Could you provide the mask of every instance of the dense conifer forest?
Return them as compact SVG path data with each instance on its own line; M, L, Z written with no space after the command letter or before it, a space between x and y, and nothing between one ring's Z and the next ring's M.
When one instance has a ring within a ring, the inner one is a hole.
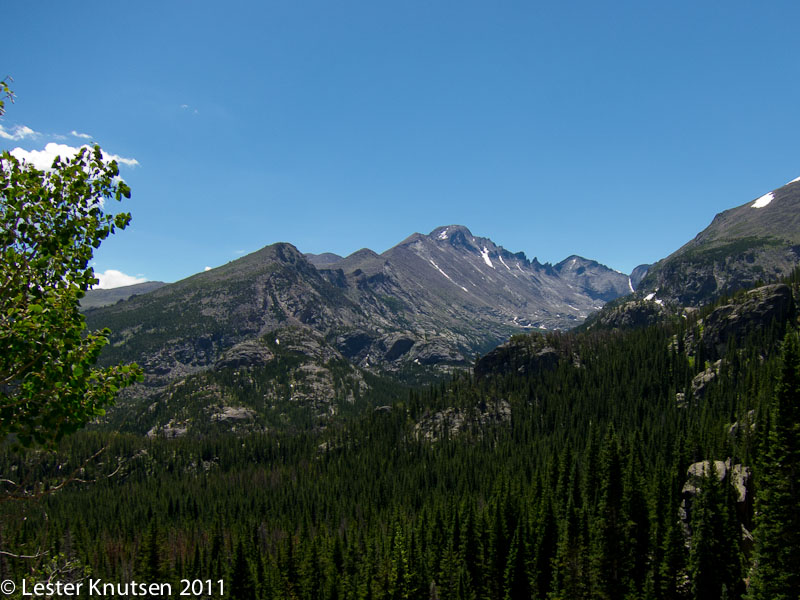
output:
M517 341L553 347L561 358L552 368L481 375L463 371L426 388L378 388L365 406L323 427L238 435L222 432L166 440L93 428L66 438L56 453L21 452L7 443L0 453L0 472L21 486L5 485L0 524L0 548L39 558L22 560L0 555L0 579L99 578L109 582L171 582L176 595L183 579L205 581L201 596L218 598L221 579L226 599L293 599L672 599L797 598L800 593L800 365L795 316L730 339L717 364L694 342L710 307L698 314L645 328L538 334ZM492 406L508 404L510 417L487 423L469 418ZM458 409L468 425L455 432L433 417L450 409ZM14 499L14 490L37 496L37 501ZM714 372L698 390L697 375ZM797 299L797 277L790 281Z

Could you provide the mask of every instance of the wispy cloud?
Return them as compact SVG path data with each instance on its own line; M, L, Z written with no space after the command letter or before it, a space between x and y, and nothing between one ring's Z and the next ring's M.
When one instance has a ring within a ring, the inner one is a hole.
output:
M146 278L139 276L134 276L128 275L120 271L112 269L107 269L106 271L94 274L98 278L99 282L94 289L109 289L147 282Z
M89 140L93 139L91 135L85 133L81 133L75 130L73 130L69 133L74 137L76 137L82 139Z
M180 106L181 110L189 112L194 115L198 115L199 113L198 109L194 108L187 104L181 104Z
M121 156L114 154L107 153L103 151L104 160L108 161L113 160L117 161L117 163L132 167L139 166L140 163L136 159L132 158L121 157Z
M0 124L0 137L7 140L18 141L22 140L26 138L31 138L39 136L40 134L29 127L21 125L14 126L10 131L7 130Z

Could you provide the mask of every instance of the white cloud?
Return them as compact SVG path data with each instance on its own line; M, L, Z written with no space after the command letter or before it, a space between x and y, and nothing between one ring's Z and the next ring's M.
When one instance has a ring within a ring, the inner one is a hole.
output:
M207 266L204 268L204 272L205 270L206 272L211 270L213 269L209 266Z
M43 150L34 150L28 151L18 147L13 149L10 153L18 159L29 163L38 169L44 170L50 168L56 156L60 156L63 159L72 158L81 148L71 146L64 144L60 144L53 142L49 142ZM127 166L135 166L140 165L136 159L126 158L103 151L103 158L107 161L116 160L119 164L123 164ZM86 145L81 147L83 148L90 148Z
M118 155L114 154L110 154L103 151L103 156L106 161L114 160L118 162L117 163L132 167L141 164L135 159L122 157Z
M65 159L70 158L78 152L79 148L69 146L65 144L61 144L49 142L43 150L33 150L29 151L18 147L13 149L10 153L19 160L29 163L38 169L49 169L52 165L54 158L59 156Z
M0 124L0 138L14 141L18 141L30 137L35 137L39 135L39 133L26 126L17 125L9 132Z
M84 133L77 132L76 130L73 130L69 133L74 137L80 138L82 139L91 140L92 136L88 134Z
M146 282L147 278L128 275L120 271L112 269L108 269L104 272L100 273L95 272L95 276L98 278L99 282L95 287L95 289L109 289Z

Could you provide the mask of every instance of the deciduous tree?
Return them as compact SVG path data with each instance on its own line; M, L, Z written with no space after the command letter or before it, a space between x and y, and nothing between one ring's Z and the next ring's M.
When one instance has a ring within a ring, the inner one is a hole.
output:
M0 441L14 433L23 444L51 445L65 434L75 430L102 413L120 389L133 383L142 374L134 364L100 368L95 366L100 350L107 342L108 330L87 334L84 317L79 310L79 300L97 280L89 263L101 242L118 229L124 229L130 221L129 213L110 214L105 212L107 203L130 197L129 187L120 179L116 161L106 162L99 146L81 149L74 157L57 157L49 169L40 170L4 151L0 160ZM10 93L5 82L0 92L8 98Z

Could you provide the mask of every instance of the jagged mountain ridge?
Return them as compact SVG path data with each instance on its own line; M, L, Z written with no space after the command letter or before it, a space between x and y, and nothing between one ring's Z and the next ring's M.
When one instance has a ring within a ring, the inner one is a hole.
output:
M487 238L473 236L465 226L452 225L435 229L429 235L415 234L380 255L368 249L362 249L336 263L324 265L332 281L344 275L358 289L365 289L397 298L418 315L423 315L433 307L444 307L453 318L460 320L475 320L475 316L515 328L566 329L583 321L589 313L601 307L604 303L629 291L628 277L596 262L573 255L554 266L527 259L524 253L512 253Z
M752 286L759 281L771 281L789 274L800 262L800 178L749 202L717 214L711 223L692 240L664 259L651 266L636 290L645 295L655 293L661 299L680 305L699 306L707 303L719 296Z
M579 323L608 297L621 295L628 288L627 276L575 255L554 266L528 260L523 253L511 253L487 238L474 237L464 226L439 227L429 235L415 234L380 255L365 249L332 263L330 254L319 269L289 243L274 244L228 264L116 304L86 312L91 328L109 326L113 332L105 360L136 360L147 370L149 382L158 387L171 380L212 367L237 345L262 338L287 327L308 332L308 338L322 339L356 367L400 368L404 364L432 365L467 364L477 354L489 350L512 334L527 329L566 328Z

